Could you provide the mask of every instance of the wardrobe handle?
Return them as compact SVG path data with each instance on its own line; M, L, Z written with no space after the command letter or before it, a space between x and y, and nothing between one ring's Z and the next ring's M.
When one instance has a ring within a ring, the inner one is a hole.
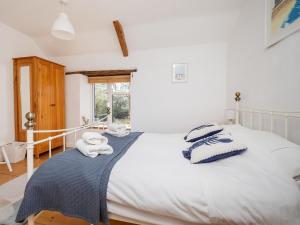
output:
M51 107L55 107L57 105L55 104L50 104Z

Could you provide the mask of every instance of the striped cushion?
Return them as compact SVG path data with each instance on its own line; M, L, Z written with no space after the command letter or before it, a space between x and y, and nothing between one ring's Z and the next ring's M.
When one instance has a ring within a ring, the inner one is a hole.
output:
M220 132L224 129L223 128L214 123L208 123L210 124L205 124L195 128L190 131L184 138L185 141L188 142L194 142L207 137L211 136Z
M248 149L245 145L241 144L234 140L232 138L230 135L221 134L217 134L212 136L205 138L196 142L190 147L187 150L183 151L183 156L188 159L190 159L191 163L207 163L215 161L233 156L240 154Z

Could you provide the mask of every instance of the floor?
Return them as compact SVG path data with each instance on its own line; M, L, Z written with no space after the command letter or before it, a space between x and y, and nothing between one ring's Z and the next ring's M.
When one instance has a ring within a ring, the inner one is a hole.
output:
M36 225L89 225L88 223L80 219L72 218L64 216L61 214L56 212L44 211L44 212L40 214L35 222ZM25 173L27 169L26 160L24 160L18 163L12 164L13 172L9 172L7 166L1 164L0 167L0 185L5 183ZM48 159L48 154L47 153L40 155L40 159L34 159L34 167L38 167L44 162ZM110 220L110 225L130 225L132 224L116 221ZM59 149L56 149L52 150L52 155L54 155L61 152L63 150Z
M66 217L59 213L55 212L44 211L40 216L39 216L35 222L35 225L90 225L90 224L80 219L74 218ZM110 221L110 225L133 225L128 223L111 220Z
M26 173L27 167L26 159L18 163L12 164L13 172L9 172L8 168L7 168L6 164L1 164L0 167L0 185L5 183L25 173ZM34 165L35 167L39 167L40 165L48 159L48 153L43 153L45 154L41 154L39 159L34 159ZM59 148L57 149L53 149L52 151L52 155L54 155L62 151L63 150Z

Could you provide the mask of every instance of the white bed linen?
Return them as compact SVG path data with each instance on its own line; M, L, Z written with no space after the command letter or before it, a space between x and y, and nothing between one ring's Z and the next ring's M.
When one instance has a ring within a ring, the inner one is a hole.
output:
M121 218L122 220L123 221L135 224L145 225L162 224L183 225L201 225L198 223L191 223L184 221L181 220L177 218L173 218L152 213L133 208L129 206L124 206L114 202L109 201L108 204L108 208L109 212L113 212L115 213L108 215L111 217L110 218L114 219Z
M226 127L225 132L231 132L234 137L248 146L248 150L244 154L208 164L199 164L193 165L183 157L181 151L191 144L184 143L183 134L153 134L145 133L134 143L125 155L114 167L111 174L108 189L108 200L119 205L161 217L171 218L188 223L207 224L266 224L275 225L279 224L290 225L300 225L300 193L294 181L283 173L281 168L269 157L266 147L260 144L259 135L255 135L252 130L237 126ZM111 213L121 214L116 207L108 207ZM167 220L161 221L157 220L155 224L175 224ZM143 221L153 223L153 219L151 220L145 216Z

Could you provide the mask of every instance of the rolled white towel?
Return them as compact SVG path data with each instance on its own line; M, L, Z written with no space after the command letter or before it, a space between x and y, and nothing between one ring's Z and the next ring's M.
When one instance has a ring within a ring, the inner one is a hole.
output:
M122 132L126 130L126 126L121 124L112 124L108 126L108 129L115 132L119 132L122 131Z
M110 145L106 144L96 145L91 145L86 143L85 140L81 139L79 139L76 143L76 147L80 152L86 156L93 158L97 157L99 154L103 154L108 155L113 153L113 149Z
M83 140L88 144L95 145L99 145L106 144L108 143L108 139L100 134L101 133L93 132L84 132L82 135Z
M123 137L129 135L130 132L128 130L118 131L107 130L106 133L107 133L114 136L119 137Z

